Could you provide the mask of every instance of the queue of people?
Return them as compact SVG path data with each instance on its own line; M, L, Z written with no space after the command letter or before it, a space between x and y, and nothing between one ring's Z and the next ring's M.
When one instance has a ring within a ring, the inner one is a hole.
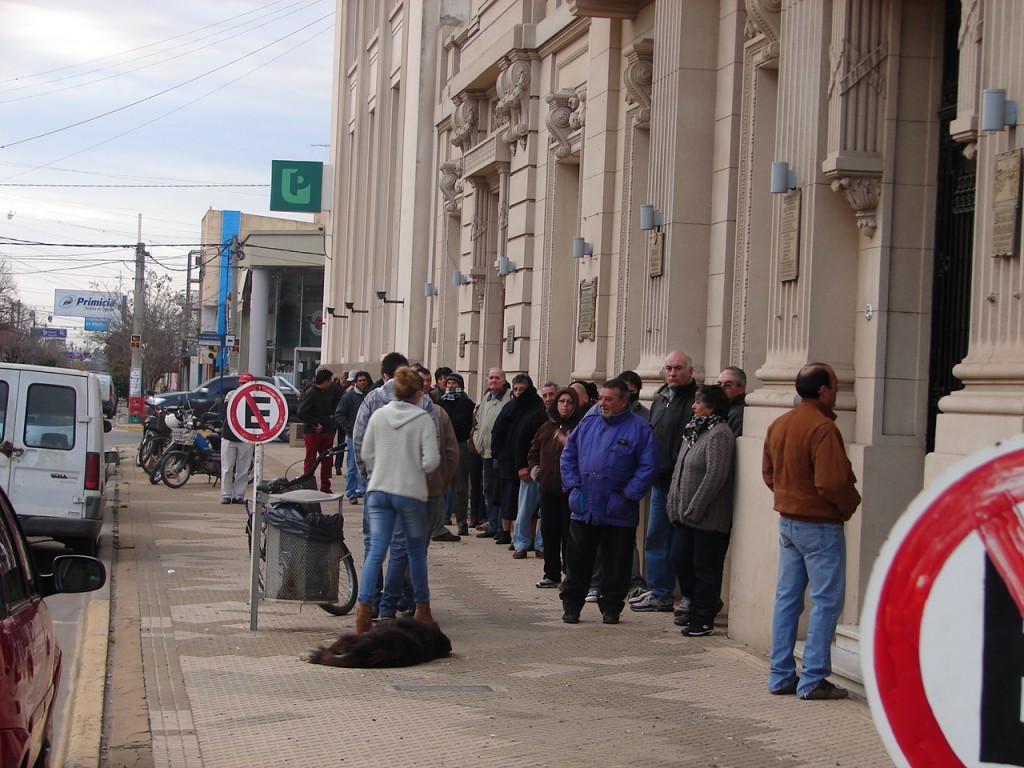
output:
M637 373L628 370L600 384L575 381L564 387L548 380L538 390L529 374L516 374L510 384L501 368L490 368L479 405L467 396L463 375L444 367L432 372L395 352L383 357L380 384L374 389L367 371L353 371L332 415L346 443L349 464L344 491L353 504L364 498L364 562L356 618L356 632L368 632L373 618L405 614L433 622L425 561L430 542L458 542L469 533L507 547L518 560L531 551L544 562L538 589L558 589L565 623L576 624L586 603L597 603L603 624L617 624L623 611L671 613L685 638L714 635L732 526L735 445L742 432L747 375L735 365L722 370L715 383L699 386L693 377L693 362L685 352L673 351L664 358L664 384L655 392L649 410L638 401L642 383ZM830 651L845 587L845 547L841 529L859 504L853 473L834 419L836 379L830 366L812 362L796 377L801 403L770 427L764 446L764 476L780 516L780 561L772 640L770 693L813 700L843 698L847 691L829 682ZM812 608L801 674L792 655L804 594L809 586ZM329 401L314 393L300 413L315 429ZM637 532L644 500L648 505L641 577ZM330 377L317 374L312 387L326 394ZM307 455L322 438L307 441Z

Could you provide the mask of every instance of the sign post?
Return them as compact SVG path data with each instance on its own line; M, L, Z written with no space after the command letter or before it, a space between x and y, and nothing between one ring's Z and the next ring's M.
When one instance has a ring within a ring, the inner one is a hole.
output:
M877 729L896 764L906 766L957 766L985 764L1024 766L1024 456L1024 436L1018 436L964 459L918 496L893 527L872 571L862 618L865 686Z
M259 381L254 381L242 385L232 392L227 405L227 418L231 430L243 441L255 445L254 456L254 472L252 492L252 515L250 546L250 630L256 630L258 622L258 603L262 593L259 582L259 569L262 546L262 507L257 495L257 489L262 480L264 459L264 444L278 436L288 423L288 405L281 391L271 384Z

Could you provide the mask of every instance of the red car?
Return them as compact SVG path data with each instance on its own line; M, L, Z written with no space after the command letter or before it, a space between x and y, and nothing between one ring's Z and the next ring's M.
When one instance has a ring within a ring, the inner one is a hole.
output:
M0 488L0 766L44 768L50 764L53 712L61 670L61 651L56 642L52 620L43 598L57 592L85 592L101 588L107 578L103 564L94 558L80 555L60 556L53 559L53 574L42 574L36 569L30 547L22 532L7 495Z

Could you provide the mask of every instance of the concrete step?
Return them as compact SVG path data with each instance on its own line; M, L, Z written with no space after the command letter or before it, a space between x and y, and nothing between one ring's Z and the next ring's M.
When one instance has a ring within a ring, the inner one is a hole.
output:
M830 679L860 696L865 696L861 666L861 658L859 652L859 625L839 625L832 646L831 657L833 673ZM803 657L804 641L798 641L793 655L800 661Z

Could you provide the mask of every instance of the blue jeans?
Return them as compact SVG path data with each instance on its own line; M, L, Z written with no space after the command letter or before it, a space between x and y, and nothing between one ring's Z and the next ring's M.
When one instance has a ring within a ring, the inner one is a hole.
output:
M655 597L668 600L672 599L675 586L675 575L671 557L671 551L674 534L673 527L668 518L666 509L667 487L656 483L652 488L649 515L644 548L645 560L647 567L647 583Z
M359 474L356 465L354 443L352 437L346 438L346 448L347 454L346 459L347 465L346 470L345 494L348 499L352 499L359 495L364 495L366 486L365 482Z
M366 558L364 562L358 598L360 602L373 603L378 574L393 538L397 526L405 533L405 546L407 551L409 574L412 581L415 603L429 602L430 597L427 579L426 547L429 537L426 502L381 491L372 491L366 495L364 517L369 525L369 537ZM389 575L398 564L391 562L389 566Z
M517 516L513 531L513 543L516 550L528 550L532 545L537 550L543 550L543 539L540 525L536 526L536 538L531 532L532 521L539 511L540 495L540 488L538 483L533 481L520 481Z
M494 502L494 494L498 483L497 470L493 458L482 458L482 484L489 531L494 532L501 530L500 515L500 506Z
M796 641L799 619L804 607L804 593L808 586L812 605L810 613L798 691L801 695L815 687L831 674L831 646L839 617L843 609L845 596L846 554L844 527L840 524L801 522L779 517L780 550L777 589L774 609L768 687L772 691L792 682L797 675L793 653Z

